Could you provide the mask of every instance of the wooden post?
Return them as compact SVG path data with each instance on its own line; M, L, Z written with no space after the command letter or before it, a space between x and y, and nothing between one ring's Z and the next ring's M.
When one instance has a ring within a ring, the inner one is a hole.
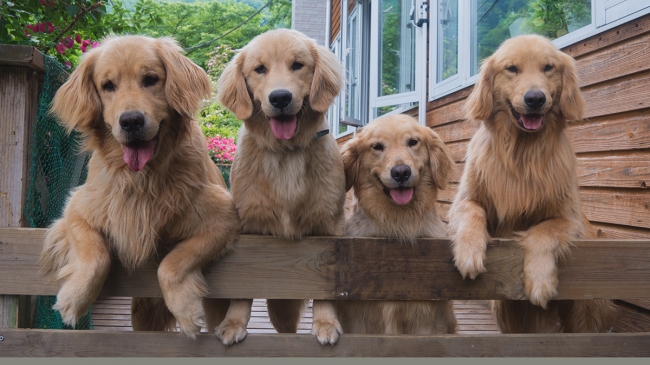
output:
M44 56L32 46L0 45L0 227L23 227L28 226L23 214L29 180L30 148L30 136L37 114L38 97L45 72ZM0 296L0 328L30 327L33 320L35 299L28 296L5 296Z

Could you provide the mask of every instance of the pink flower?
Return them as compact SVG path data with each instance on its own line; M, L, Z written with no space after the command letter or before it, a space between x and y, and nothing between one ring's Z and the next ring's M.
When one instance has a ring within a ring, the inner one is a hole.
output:
M91 40L82 40L81 43L80 48L83 54L84 53L87 51L87 47L91 42Z
M45 24L43 23L37 23L38 28L38 32L45 32Z
M66 48L64 44L62 43L60 43L55 46L56 51L60 54L65 54L66 50Z
M54 6L55 4L55 0L40 0L40 2L43 6L48 7Z
M47 22L43 24L46 28L47 33L52 33L55 29L52 23L51 22Z
M61 43L64 44L65 47L69 49L73 47L74 45L74 40L69 36L68 36L64 38L63 39Z
M96 48L100 46L101 44L98 42L93 42L91 46L91 48Z
M71 64L68 60L67 62L66 60L65 65L67 68L71 68Z
M75 37L76 43L81 44L82 40L80 33L79 35L78 33Z

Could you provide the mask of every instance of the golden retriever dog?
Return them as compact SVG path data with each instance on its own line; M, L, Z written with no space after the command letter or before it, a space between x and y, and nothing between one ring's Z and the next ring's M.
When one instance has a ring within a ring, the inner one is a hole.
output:
M387 237L395 240L395 244L417 244L417 239L422 237L443 238L447 230L436 211L435 206L438 190L447 187L447 178L454 165L448 149L436 133L429 128L418 124L412 117L404 115L393 115L379 118L367 125L351 140L344 145L342 152L347 184L353 187L355 197L351 214L346 217L346 236ZM451 301L443 300L419 301L399 301L370 300L366 301L337 301L337 315L345 333L368 334L454 334L457 326Z
M242 232L250 234L269 234L293 240L309 235L342 235L344 222L345 178L342 161L337 144L331 134L327 134L328 125L324 115L343 85L340 63L331 52L297 31L281 29L265 33L255 38L236 55L226 68L218 81L218 97L220 102L245 123L239 134L237 153L231 171L232 195L242 223ZM270 320L279 333L295 333L306 301L269 299L267 304ZM332 302L315 300L313 306L314 318L312 331L321 343L334 343L341 331ZM217 334L227 345L244 338L246 325L250 317L252 300L232 301L229 312L238 313L218 328Z
M181 49L172 38L154 39L140 36L107 37L102 45L86 54L77 68L55 96L52 109L68 132L77 129L84 137L84 149L92 153L86 183L72 192L63 214L47 231L40 261L44 272L54 272L61 285L54 308L60 312L65 324L74 325L96 299L107 277L113 255L130 271L149 261L159 262L157 274L164 299L135 298L132 305L132 325L135 330L175 330L177 320L182 331L192 338L199 332L204 313L211 318L224 318L227 301L205 300L205 312L202 302L208 291L202 268L225 252L239 233L240 225L233 201L217 168L209 158L204 136L194 117L204 98L210 97L210 82L206 72L179 53Z
M538 332L596 332L607 331L615 315L615 308L610 300L549 301L557 294L557 261L569 256L571 239L595 237L581 208L576 170L577 160L566 133L567 121L581 121L585 106L579 87L573 58L559 51L548 39L535 35L525 35L505 41L497 51L483 62L479 79L466 104L468 119L482 123L468 145L465 168L449 214L449 225L455 264L463 277L474 278L485 270L486 246L491 237L516 238L524 252L524 293L530 301L498 301L492 304L501 332L519 333Z

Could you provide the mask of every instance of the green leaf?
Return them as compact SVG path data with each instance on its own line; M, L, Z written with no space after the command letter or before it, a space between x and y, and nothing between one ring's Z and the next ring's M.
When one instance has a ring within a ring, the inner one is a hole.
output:
M65 9L68 14L73 17L78 13L80 9L78 6L72 5L65 5Z

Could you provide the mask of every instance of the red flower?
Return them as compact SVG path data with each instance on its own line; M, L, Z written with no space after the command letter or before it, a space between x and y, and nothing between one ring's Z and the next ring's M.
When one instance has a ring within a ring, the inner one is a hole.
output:
M65 64L66 68L71 68L71 63L68 61L66 61Z
M74 46L74 42L72 38L70 36L66 36L68 37L63 38L62 42L61 42L65 47L69 49L73 47Z
M39 33L40 32L45 32L45 24L43 23L37 23Z
M43 6L48 7L54 6L55 4L55 0L40 0L40 2Z
M80 33L79 35L78 33L75 37L76 43L81 44L82 40Z
M55 46L56 51L60 54L65 54L66 50L66 46L62 43L60 43Z
M50 22L46 22L45 24L44 22L44 28L45 26L48 33L52 33L55 29L52 23Z

